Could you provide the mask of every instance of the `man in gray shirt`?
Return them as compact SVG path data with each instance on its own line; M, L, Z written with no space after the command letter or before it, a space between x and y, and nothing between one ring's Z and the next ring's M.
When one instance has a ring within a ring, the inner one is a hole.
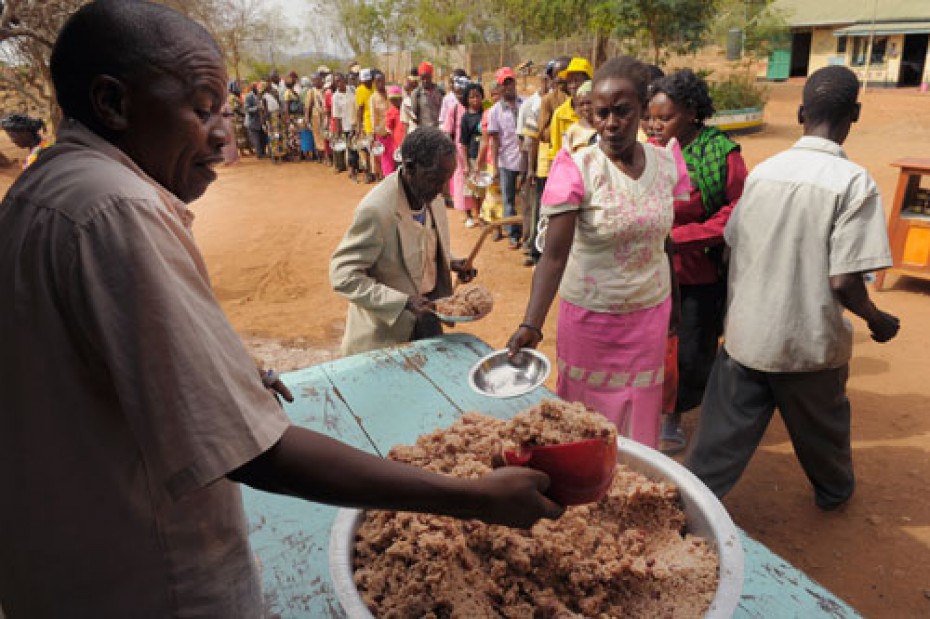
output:
M788 429L797 457L813 486L816 504L823 510L835 509L849 499L855 488L850 441L850 404L845 392L852 349L852 325L842 316L845 308L866 321L874 340L884 343L895 336L899 327L898 319L875 308L862 281L865 273L892 265L879 190L867 170L849 161L841 146L860 115L856 74L844 67L832 66L816 71L807 82L798 114L805 135L791 148L761 163L748 177L742 197L724 232L731 251L726 341L714 365L704 397L698 431L685 464L720 497L735 485L763 436L777 405Z

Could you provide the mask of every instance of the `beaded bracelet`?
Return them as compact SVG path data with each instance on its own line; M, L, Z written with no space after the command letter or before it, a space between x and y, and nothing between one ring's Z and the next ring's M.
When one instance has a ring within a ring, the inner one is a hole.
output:
M519 327L528 329L534 331L539 335L540 341L544 338L543 332L540 328L530 324L526 323L520 323Z

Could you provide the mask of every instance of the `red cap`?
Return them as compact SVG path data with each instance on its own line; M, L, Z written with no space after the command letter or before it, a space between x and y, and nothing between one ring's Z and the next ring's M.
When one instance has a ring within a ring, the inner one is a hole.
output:
M502 85L506 79L516 79L516 76L512 68L508 67L503 67L498 69L495 75L495 80L498 85Z
M422 61L418 68L418 75L422 76L428 74L433 76L434 70L433 65L427 61Z

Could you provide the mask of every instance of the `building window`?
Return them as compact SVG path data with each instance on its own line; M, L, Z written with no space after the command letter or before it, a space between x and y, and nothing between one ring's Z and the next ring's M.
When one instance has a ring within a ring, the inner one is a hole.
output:
M837 38L836 54L844 54L846 53L848 37L846 36L841 36Z
M868 39L864 37L853 37L853 46L851 62L851 66L864 66L866 61L866 54L868 47Z
M887 37L875 37L873 43L870 64L881 64L885 62L885 57L887 45Z
M851 66L865 66L866 63L870 37L865 36L853 38ZM872 45L871 56L869 63L871 65L880 65L885 63L887 45L888 41L888 37L875 37Z

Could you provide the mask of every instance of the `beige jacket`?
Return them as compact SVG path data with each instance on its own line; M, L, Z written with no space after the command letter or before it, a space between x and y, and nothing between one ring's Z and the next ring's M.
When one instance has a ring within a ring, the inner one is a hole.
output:
M408 297L417 295L425 261L432 258L425 255L416 239L419 224L414 221L397 171L387 177L372 190L357 207L353 222L332 256L330 266L330 280L334 290L350 301L342 353L348 355L410 341L416 321L415 315L404 309ZM450 269L450 241L445 209L440 196L428 206L438 233L439 255L431 259L439 259L436 288L428 296L433 299L452 295L452 281Z

